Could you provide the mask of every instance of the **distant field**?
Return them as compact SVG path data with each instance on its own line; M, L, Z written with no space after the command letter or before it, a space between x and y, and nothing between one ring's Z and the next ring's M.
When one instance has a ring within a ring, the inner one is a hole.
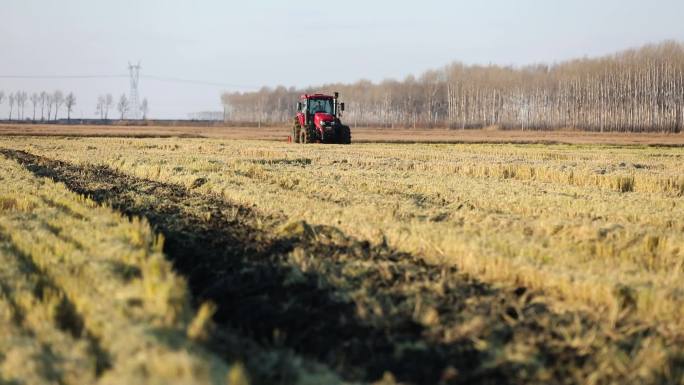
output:
M206 370L218 370L222 378L247 376L255 384L371 382L384 378L385 384L536 383L598 384L609 383L682 383L684 351L684 148L593 144L423 144L365 143L348 146L287 144L281 141L227 140L223 138L93 138L1 137L0 242L0 256L6 260L33 261L37 276L47 275L109 358L106 367L80 369L96 380L117 373L139 373L117 365L127 357L91 309L98 294L71 289L71 280L86 280L95 289L117 293L103 306L130 317L111 318L123 329L144 330L150 322L182 340L182 362L195 362L186 376L207 382ZM650 143L680 144L680 135L594 135L560 132L538 136L580 141L612 138ZM149 278L180 282L159 292L136 292ZM162 259L158 269L147 260L131 256L148 255L168 259L175 269L168 273ZM476 130L462 135L498 135L512 141L513 133ZM31 288L15 278L11 262L4 273L15 287ZM196 310L206 300L216 305L212 324L206 321L212 306ZM21 337L27 324L7 318ZM192 306L183 303L184 279ZM368 141L385 130L366 130ZM87 255L102 263L82 264ZM160 366L152 369L175 379ZM79 364L87 353L71 357ZM132 296L140 301L116 302ZM146 218L129 222L127 216Z
M543 132L539 131L513 131L487 130L407 129L371 128L352 128L353 142L408 142L463 143L531 143L602 144L631 144L684 146L684 133L676 134L648 133L598 133L568 130ZM0 135L65 136L138 137L196 137L253 140L285 141L290 132L288 127L209 127L135 126L80 126L58 125L14 125L0 124Z

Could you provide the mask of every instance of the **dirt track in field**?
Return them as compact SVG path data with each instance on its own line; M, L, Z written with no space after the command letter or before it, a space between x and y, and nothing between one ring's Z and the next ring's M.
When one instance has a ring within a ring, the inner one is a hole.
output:
M262 359L270 349L290 350L326 365L350 381L374 381L391 371L398 382L415 384L518 383L577 383L598 369L594 354L609 345L628 353L652 331L625 325L634 334L605 332L589 315L576 313L557 314L548 309L539 295L522 288L496 289L461 274L452 267L429 265L416 256L396 251L384 243L377 245L347 236L335 228L311 225L275 217L176 185L135 178L102 166L79 166L13 150L0 150L1 154L22 164L36 175L64 183L70 190L109 205L127 215L145 217L166 239L164 250L178 271L188 279L197 304L208 299L219 305L214 318L218 326L211 347L229 360L243 359L255 383L291 383L298 375L288 371L286 362L266 365ZM571 338L588 333L596 334L588 345L577 346ZM232 336L246 336L255 344L239 345ZM517 353L530 359L512 359L505 355Z

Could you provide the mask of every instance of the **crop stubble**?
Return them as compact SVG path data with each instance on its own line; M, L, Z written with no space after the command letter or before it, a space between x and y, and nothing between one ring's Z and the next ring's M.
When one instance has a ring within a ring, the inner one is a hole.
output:
M654 381L673 378L667 366L677 355L663 356L662 340L657 331L633 317L621 317L617 324L610 324L584 311L553 312L542 292L521 286L493 287L457 271L453 266L428 263L414 255L394 249L385 243L368 242L347 235L335 227L289 221L281 214L269 215L192 188L134 177L102 166L72 164L13 150L2 150L3 155L16 160L36 175L62 182L73 191L115 208L128 215L145 217L166 238L164 253L172 260L176 269L187 277L196 303L211 299L219 306L214 318L220 326L207 344L228 359L243 359L256 382L272 382L278 370L284 383L302 376L282 358L265 364L263 353L235 352L243 347L229 337L237 333L251 338L260 346L292 350L329 367L348 380L376 381L387 370L398 380L410 383L520 383L541 382L572 383L599 381Z

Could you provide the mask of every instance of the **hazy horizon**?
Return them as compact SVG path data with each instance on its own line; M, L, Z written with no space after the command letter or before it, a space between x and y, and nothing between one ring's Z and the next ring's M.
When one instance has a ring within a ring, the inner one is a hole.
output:
M668 0L648 2L611 0L595 4L587 0L559 4L532 0L509 2L502 0L476 3L427 0L420 3L379 1L371 3L354 0L339 6L286 5L276 1L238 2L205 1L200 5L176 1L147 1L141 4L131 0L110 4L73 0L45 4L37 0L7 0L2 6L6 21L0 24L1 41L0 50L6 60L0 61L0 76L126 75L128 62L142 62L140 93L150 101L150 118L186 118L190 112L221 109L219 97L222 92L281 85L299 87L337 82L351 83L363 79L378 82L388 78L399 79L458 61L468 64L524 65L538 63L554 63L586 56L595 57L666 40L684 41L684 27L679 19L684 12L684 3ZM100 79L0 79L0 92L71 90L78 96L74 117L93 117L98 94L128 94L128 78ZM164 81L149 77L208 82L214 85ZM0 105L0 119L7 116L7 100Z

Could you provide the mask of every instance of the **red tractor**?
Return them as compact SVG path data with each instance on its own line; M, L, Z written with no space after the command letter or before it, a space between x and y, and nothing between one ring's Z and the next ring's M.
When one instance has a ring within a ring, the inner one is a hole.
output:
M300 100L297 104L297 114L295 118L292 133L292 138L295 143L326 143L351 144L351 133L349 127L342 124L340 120L341 112L344 111L344 103L338 103L338 98L339 94L336 91L333 96L321 94L307 94L301 95Z

